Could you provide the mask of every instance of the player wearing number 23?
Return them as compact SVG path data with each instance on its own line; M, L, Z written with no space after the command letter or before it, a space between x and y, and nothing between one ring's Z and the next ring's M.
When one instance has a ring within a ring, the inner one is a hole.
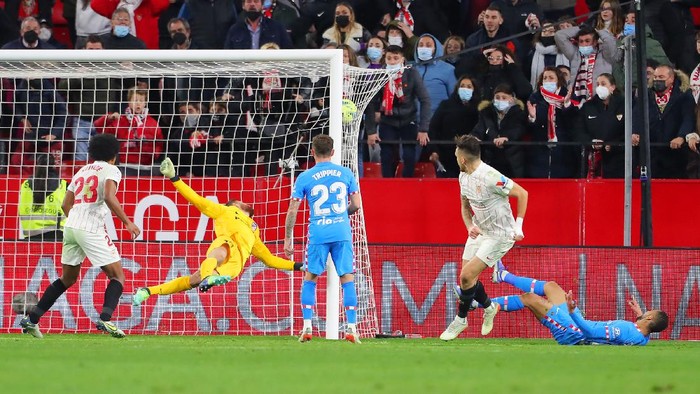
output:
M346 339L354 343L359 343L359 337L356 330L356 316L357 298L354 283L354 261L350 220L348 215L357 211L361 206L358 183L352 171L345 167L330 162L333 152L333 139L326 135L319 135L312 140L312 152L316 165L300 174L294 186L285 224L285 250L288 256L292 257L294 252L293 243L293 232L299 205L306 198L310 208L310 217L305 266L306 273L301 292L301 299L304 325L299 342L306 342L311 339L312 333L311 321L316 300L316 278L325 271L327 258L330 254L343 288L343 303L346 309L348 327Z

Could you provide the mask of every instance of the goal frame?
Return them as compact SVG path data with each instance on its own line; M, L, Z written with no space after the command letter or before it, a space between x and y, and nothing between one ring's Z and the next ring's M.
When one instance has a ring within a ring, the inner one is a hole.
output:
M262 61L329 61L329 133L334 141L334 153L331 159L333 163L341 165L342 153L342 98L344 66L343 61L343 51L339 49L325 49L303 50L282 49L278 50L136 50L132 51L118 50L76 50L72 51L48 50L0 50L0 63L41 62L73 62L80 63L103 62L191 62ZM340 299L340 282L333 264L327 264L326 339L339 339ZM56 70L50 70L55 74L61 74Z

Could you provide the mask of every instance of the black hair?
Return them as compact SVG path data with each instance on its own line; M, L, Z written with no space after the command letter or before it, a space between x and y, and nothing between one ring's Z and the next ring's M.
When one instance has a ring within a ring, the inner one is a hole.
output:
M39 206L43 205L47 197L58 188L60 181L60 177L55 165L55 160L51 152L39 155L36 161L35 169L33 177L29 181L29 185L32 190L33 199L33 203L35 206Z
M493 92L494 97L497 93L504 93L515 97L514 91L510 85L505 83L500 83L502 84L497 85Z
M591 27L587 25L582 25L578 32L574 37L578 43L578 39L582 36L591 35L593 36L594 43L598 41L600 37L597 31Z
M110 161L118 156L120 148L119 142L114 135L108 134L98 134L91 138L89 142L88 152L93 161Z
M668 327L669 321L668 313L658 310L654 315L648 326L649 330L653 333L656 332L660 332L664 330Z
M390 53L403 55L403 48L397 45L389 45L389 46L385 48L385 54Z

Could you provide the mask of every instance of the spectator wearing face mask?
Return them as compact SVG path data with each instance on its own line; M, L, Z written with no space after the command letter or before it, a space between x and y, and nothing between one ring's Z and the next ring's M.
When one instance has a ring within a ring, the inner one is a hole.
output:
M39 40L46 42L52 46L57 49L66 49L67 47L63 44L57 41L53 36L53 29L49 23L45 18L40 21L40 25Z
M285 26L278 22L263 15L263 4L261 0L244 0L243 5L243 20L238 22L230 28L224 45L225 49L260 49L263 44L270 43L274 43L283 49L289 49L293 48L291 38Z
M408 26L406 23L394 20L387 24L385 31L385 37L390 47L391 46L397 46L402 48L404 59L409 62L414 60L414 50L418 42L418 38Z
M552 143L549 145L527 146L527 166L525 176L533 178L573 178L577 176L579 148L571 146L555 145L559 142L572 142L577 140L572 130L576 118L577 108L575 104L571 102L571 95L566 87L564 78L556 67L546 67L538 79L537 89L530 97L527 102L527 109L532 141Z
M41 27L38 20L33 17L28 17L22 20L20 28L20 36L17 40L11 41L3 46L2 49L55 49L55 47L45 41L42 41L39 37L41 31Z
M144 43L146 48L151 49L159 49L159 43L158 19L161 13L167 9L169 5L169 0L92 0L90 5L95 12L105 17L113 17L114 12L119 9L124 9L129 16L129 21L128 26L130 35L137 37ZM111 45L107 45L108 49L112 49ZM119 32L123 31L122 27Z
M479 103L478 90L474 78L467 76L461 76L452 93L446 100L442 101L433 115L430 124L429 133L435 141L452 141L456 136L468 134L474 129L479 117L477 107ZM457 178L460 172L454 153L454 146L450 144L431 144L428 148L430 152L430 161L436 164L438 177L445 178Z
M112 29L111 33L104 36L102 38L106 49L146 49L146 45L142 40L131 34L130 27L132 23L131 17L128 10L124 8L117 8L112 15L111 23Z
M450 36L445 40L443 45L445 54L447 57L443 60L452 65L455 66L459 60L459 52L465 49L465 42L463 38L459 36Z
M380 69L384 67L384 59L385 51L388 45L385 40L377 36L373 36L375 37L370 38L367 44L367 48L363 57L365 58L364 63L367 64L367 68L374 69Z
M554 40L555 28L553 24L549 23L545 23L541 31L536 33L534 39L534 51L532 57L531 66L530 82L534 89L537 85L537 82L545 67L557 67L562 65L569 66L569 61L558 49Z
M422 34L419 39L414 55L417 62L414 67L420 75L431 99L431 113L435 113L441 102L449 97L454 91L456 80L453 66L441 60L435 60L443 56L443 46L432 34Z
M655 38L651 29L647 26L644 30L646 34L646 50L647 60L651 59L659 64L668 64L670 62L660 43ZM620 93L624 91L625 72L624 65L624 51L618 51L619 59L613 63L613 70L612 74L617 82L616 86ZM635 14L634 10L630 10L625 16L623 30L618 39L617 47L622 47L624 38L628 36L635 36ZM631 56L632 68L632 75L633 89L637 89L637 59L635 55ZM632 39L633 45L636 41L636 37Z
M323 39L324 43L333 42L347 45L356 52L364 51L367 43L371 37L370 32L357 22L356 23L354 10L350 4L345 2L340 2L336 5L335 12L335 21L332 27L326 30L323 34Z
M612 75L604 73L596 79L596 95L582 106L579 112L579 120L574 123L575 133L580 141L586 143L586 159L588 177L619 178L624 177L624 146L613 146L608 143L624 143L625 135L624 98L617 88L615 79Z
M522 100L526 100L532 92L532 87L515 60L513 54L507 47L501 46L497 46L484 51L485 60L480 67L483 71L479 73L478 81L483 97L492 97L495 87L502 84L506 84L512 88L516 97Z
M488 144L481 147L481 159L509 178L522 178L525 173L525 155L522 146L507 145L509 141L521 141L527 130L527 122L523 102L517 99L509 85L502 84L495 88L491 100L483 101L478 105L479 119L471 134Z

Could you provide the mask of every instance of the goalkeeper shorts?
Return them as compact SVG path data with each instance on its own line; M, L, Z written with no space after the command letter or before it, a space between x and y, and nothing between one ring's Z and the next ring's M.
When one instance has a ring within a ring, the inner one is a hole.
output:
M230 237L224 236L220 236L215 239L207 250L207 256L214 249L222 246L227 245L229 250L228 259L222 264L217 267L216 270L220 275L227 275L233 278L237 277L241 272L244 264L250 254L242 251L238 244Z
M338 241L329 243L315 244L311 244L307 245L306 258L306 265L305 269L309 272L316 275L321 275L326 269L326 264L329 254L333 261L338 276L354 273L354 258L351 241Z

